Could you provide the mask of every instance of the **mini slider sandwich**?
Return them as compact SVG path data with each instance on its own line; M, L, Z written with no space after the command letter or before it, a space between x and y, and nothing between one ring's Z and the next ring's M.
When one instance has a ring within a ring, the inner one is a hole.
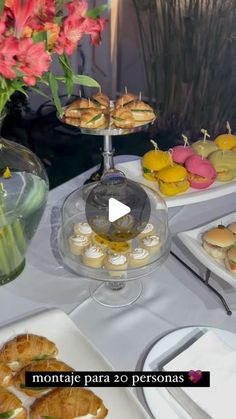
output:
M82 98L81 98L74 101L66 107L65 112L64 111L65 118L75 118L77 119L81 117L83 111L94 107L94 105L90 100Z
M217 227L212 229L204 233L202 238L203 242L203 246L204 248L207 252L209 254L214 258L219 261L224 259L229 248L235 244L236 240L235 236L233 233L223 226L219 226Z
M109 100L108 96L101 92L98 92L91 97L91 101L95 104L95 107L105 110L105 109L109 108L110 104L110 100Z
M135 101L138 100L138 96L135 95L131 93L126 93L123 95L118 99L117 100L115 106L117 108L121 107L125 107Z
M134 126L135 122L132 112L128 109L124 108L119 108L114 110L111 116L111 119L115 126L119 128L131 128Z
M236 275L236 246L234 246L228 250L226 254L225 263L225 265L228 270L235 275Z
M97 109L90 109L88 110L83 112L80 121L80 127L83 128L89 128L93 129L100 128L104 128L106 124L106 119L102 111Z
M156 116L153 110L149 105L142 101L135 101L127 106L130 110L131 111L136 122L149 122L155 119L157 117Z

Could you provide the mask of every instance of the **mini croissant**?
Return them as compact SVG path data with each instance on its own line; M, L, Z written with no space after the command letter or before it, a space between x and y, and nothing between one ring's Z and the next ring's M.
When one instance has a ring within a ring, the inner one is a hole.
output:
M5 364L2 362L0 362L0 387L7 387L12 385L13 379L12 372L10 368Z
M102 419L106 417L108 411L104 405L102 400L89 390L81 388L60 388L48 393L35 401L30 409L30 419L40 419L46 417L51 417L63 419L68 419L79 418L81 415L84 419L88 414L90 419Z
M26 419L27 417L26 411L22 404L21 400L16 396L12 393L5 389L1 388L0 389L0 417L9 418L9 419L13 417L15 418L13 419Z
M23 392L29 396L35 397L39 397L45 391L49 390L49 388L43 387L36 387L25 387L25 372L43 372L64 371L62 372L71 371L75 370L69 366L65 363L56 359L49 359L47 360L39 361L35 361L23 368L15 375L14 380L14 385L18 390Z
M32 334L23 334L17 336L4 344L0 351L0 361L8 365L11 369L15 371L25 366L32 361L52 358L56 356L58 352L58 350L55 344L44 337Z

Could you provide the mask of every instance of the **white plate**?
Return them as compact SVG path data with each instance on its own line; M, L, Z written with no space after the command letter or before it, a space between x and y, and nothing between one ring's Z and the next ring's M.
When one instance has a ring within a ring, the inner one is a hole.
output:
M209 200L227 195L231 193L236 192L236 180L231 181L227 182L215 182L208 188L203 190L199 190L190 188L185 192L181 194L171 197L169 197L162 195L159 190L158 183L156 182L149 181L143 177L142 171L141 160L129 161L131 162L121 163L116 165L116 169L121 170L126 176L132 180L145 185L148 186L155 191L160 193L165 200L168 207L172 207L181 206L192 204Z
M68 316L63 312L59 310L49 310L24 319L0 329L0 346L9 339L20 333L33 333L45 336L54 342L57 346L59 350L59 358L74 368L78 371L111 371L112 367L81 333ZM92 388L90 389L103 399L105 405L109 411L107 419L118 419L122 418L129 419L151 419L145 411L137 399L128 388L107 388ZM27 406L32 399L25 399L21 393L21 398Z
M179 342L196 328L211 330L223 341L234 350L236 350L236 334L221 329L196 326L194 327L187 327L176 330L166 335L155 343L148 352L145 358L143 366L143 371L152 371L156 361L172 349L175 350L178 346ZM151 412L155 419L192 419L190 415L184 410L170 394L166 388L145 387L143 390L145 400Z
M223 261L219 262L209 255L202 246L202 236L204 232L208 230L221 224L226 226L233 222L236 222L236 212L222 217L200 227L194 229L179 233L178 235L179 239L183 242L190 252L204 265L217 275L228 282L232 287L236 288L236 276L226 269Z

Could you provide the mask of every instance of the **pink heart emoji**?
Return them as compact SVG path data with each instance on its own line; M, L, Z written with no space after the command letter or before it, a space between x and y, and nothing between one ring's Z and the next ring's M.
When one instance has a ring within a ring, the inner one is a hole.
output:
M188 372L188 376L191 382L195 384L199 382L201 380L202 376L202 371L198 370L194 371L195 370L191 370Z

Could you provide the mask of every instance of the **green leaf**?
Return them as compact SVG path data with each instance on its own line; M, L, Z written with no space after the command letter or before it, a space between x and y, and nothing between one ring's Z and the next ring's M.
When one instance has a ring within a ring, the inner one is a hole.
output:
M65 54L64 54L59 57L59 61L62 66L65 76L65 81L67 89L67 92L68 96L71 96L73 92L73 72L69 61Z
M47 360L49 356L46 354L42 354L44 355L39 355L32 358L32 361L34 361Z
M50 99L50 96L45 93L39 88L35 87L31 87L30 89L40 95L48 99Z
M49 75L49 84L51 91L53 97L54 103L59 114L61 116L63 115L63 111L58 93L58 83L53 73L50 72Z
M97 19L95 18L99 17L106 9L107 11L108 5L106 4L99 6L87 11L86 16L91 18L93 19Z
M89 124L96 121L100 119L103 114L101 113L95 116L90 120L86 123Z
M5 0L0 0L0 17L2 15L4 8L5 4Z
M41 32L37 32L33 37L33 41L36 43L44 41L47 43L47 38L48 34L47 31L43 31Z
M80 85L90 87L95 87L99 88L100 86L100 85L97 81L90 77L85 75L73 75L73 82Z
M10 416L13 416L15 412L14 410L9 410L9 411L1 413L0 414L0 419L7 419L12 417Z

